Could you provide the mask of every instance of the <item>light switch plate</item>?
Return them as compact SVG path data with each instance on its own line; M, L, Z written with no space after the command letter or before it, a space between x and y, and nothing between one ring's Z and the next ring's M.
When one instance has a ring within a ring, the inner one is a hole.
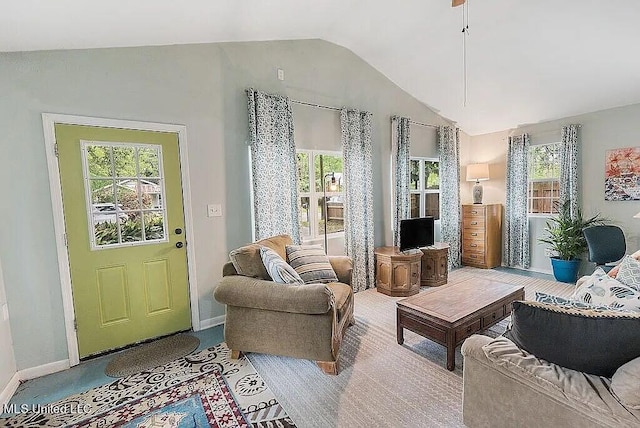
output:
M2 305L2 317L3 321L7 321L9 318L8 306L6 303Z
M218 217L222 216L222 205L220 204L209 204L207 207L207 216L210 217Z

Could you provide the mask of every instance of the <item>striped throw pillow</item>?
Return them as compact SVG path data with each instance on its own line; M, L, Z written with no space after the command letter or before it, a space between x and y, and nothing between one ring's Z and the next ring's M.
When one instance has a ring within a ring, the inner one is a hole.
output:
M304 284L303 281L295 270L285 262L276 251L264 246L260 246L260 253L264 266L274 282L285 284Z
M338 282L337 276L330 263L322 247L318 245L287 245L286 250L288 262L295 270L306 284L313 283L325 283Z

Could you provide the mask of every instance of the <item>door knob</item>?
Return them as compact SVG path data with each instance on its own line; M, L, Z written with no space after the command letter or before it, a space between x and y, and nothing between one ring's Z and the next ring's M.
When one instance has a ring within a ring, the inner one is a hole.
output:
M179 235L182 234L182 229L180 228L176 228L175 230L175 234Z
M181 248L185 245L181 242L178 242L174 245L178 248Z

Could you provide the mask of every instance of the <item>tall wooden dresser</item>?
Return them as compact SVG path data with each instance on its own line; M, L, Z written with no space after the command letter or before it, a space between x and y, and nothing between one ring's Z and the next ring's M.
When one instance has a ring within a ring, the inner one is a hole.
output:
M482 268L492 268L501 265L502 241L502 204L471 204L462 206L462 264Z

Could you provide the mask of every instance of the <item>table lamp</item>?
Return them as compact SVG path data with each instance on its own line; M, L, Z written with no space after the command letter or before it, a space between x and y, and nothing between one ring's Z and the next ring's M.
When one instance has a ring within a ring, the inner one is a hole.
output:
M473 187L473 198L474 204L481 204L483 195L483 188L479 181L484 181L489 180L489 165L485 163L481 163L477 164L468 164L467 169L466 181L476 181L476 183Z

